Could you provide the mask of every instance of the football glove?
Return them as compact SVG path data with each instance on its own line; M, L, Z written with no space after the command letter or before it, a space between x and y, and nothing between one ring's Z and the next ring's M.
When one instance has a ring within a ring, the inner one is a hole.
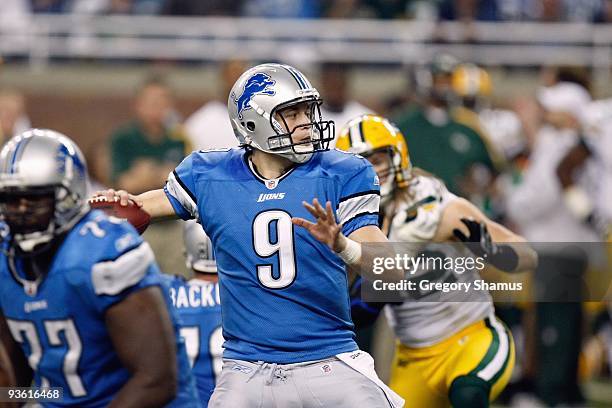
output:
M467 248L476 256L486 259L488 263L503 271L508 272L514 271L518 265L518 256L515 250L511 246L502 244L497 244L493 241L485 223L465 218L461 218L461 222L466 226L469 232L467 236L459 229L453 229L453 234L456 238L465 243Z

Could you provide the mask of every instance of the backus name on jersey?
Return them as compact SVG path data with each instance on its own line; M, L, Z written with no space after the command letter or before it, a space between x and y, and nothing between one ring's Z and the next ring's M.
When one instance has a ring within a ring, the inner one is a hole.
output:
M213 307L220 305L219 286L210 284L212 285L197 285L181 286L177 288L170 288L170 296L175 308L183 308L190 307L194 308L203 307Z
M257 200L257 202L263 202L269 200L280 200L284 198L285 197L285 193L271 193L263 194L264 193L260 194Z

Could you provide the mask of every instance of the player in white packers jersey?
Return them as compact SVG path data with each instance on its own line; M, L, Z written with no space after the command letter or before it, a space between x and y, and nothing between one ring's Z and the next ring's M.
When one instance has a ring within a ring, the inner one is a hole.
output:
M435 303L426 299L431 293L417 301L408 301L398 304L390 304L386 308L396 335L399 340L392 369L390 386L406 400L406 407L487 407L508 382L514 363L514 345L509 331L494 317L494 309L489 292L471 291L467 298L464 294L459 301L456 292L435 292ZM489 262L498 268L509 272L534 268L537 261L536 253L524 245L512 245L525 240L504 227L491 221L469 202L449 192L442 181L419 169L412 169L403 135L387 119L373 115L365 115L348 122L337 141L337 148L363 155L373 164L381 182L381 208L384 212L382 229L394 242L446 242L454 240L482 243L469 248L480 256L486 255ZM453 272L456 282L475 280L478 274L457 274ZM466 249L447 249L446 256L460 256ZM367 304L370 311L382 308L374 304Z

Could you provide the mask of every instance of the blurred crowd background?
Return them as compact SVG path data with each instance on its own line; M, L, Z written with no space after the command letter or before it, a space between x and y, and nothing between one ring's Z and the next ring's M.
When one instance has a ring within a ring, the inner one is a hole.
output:
M196 0L5 0L4 9L11 11L25 13L74 13L194 16L232 16L278 18L369 18L392 19L428 19L498 21L582 22L603 23L610 21L612 17L612 2L608 0L415 0L230 0L223 1L215 0L202 1Z
M610 82L612 58L611 0L329 0L1 0L0 5L0 140L4 140L32 126L53 128L74 138L87 156L95 190L110 186L136 193L161 186L170 171L189 151L237 145L227 118L227 95L236 78L249 66L269 59L293 64L310 76L324 99L323 116L336 122L337 131L351 118L372 111L393 119L406 138L413 164L439 176L450 190L469 199L493 218L535 242L607 242L612 222L612 89ZM499 304L496 309L512 329L517 345L518 363L511 384L499 403L517 406L612 406L612 326L607 302L584 295L584 302ZM167 223L152 226L145 234L155 248L160 265L167 273L185 273L179 225ZM541 252L537 276L561 274L581 286L592 263L578 255ZM361 346L374 352L382 379L387 377L391 336L382 317L374 329L359 333ZM611 268L606 263L600 270L605 286L610 284Z

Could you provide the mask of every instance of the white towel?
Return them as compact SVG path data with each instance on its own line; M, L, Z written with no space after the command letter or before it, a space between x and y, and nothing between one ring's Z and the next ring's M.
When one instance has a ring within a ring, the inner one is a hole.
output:
M379 387L380 387L393 408L403 408L405 400L402 398L379 379L375 371L373 358L366 352L357 349L356 351L339 354L336 357L358 372L360 373L372 381Z

